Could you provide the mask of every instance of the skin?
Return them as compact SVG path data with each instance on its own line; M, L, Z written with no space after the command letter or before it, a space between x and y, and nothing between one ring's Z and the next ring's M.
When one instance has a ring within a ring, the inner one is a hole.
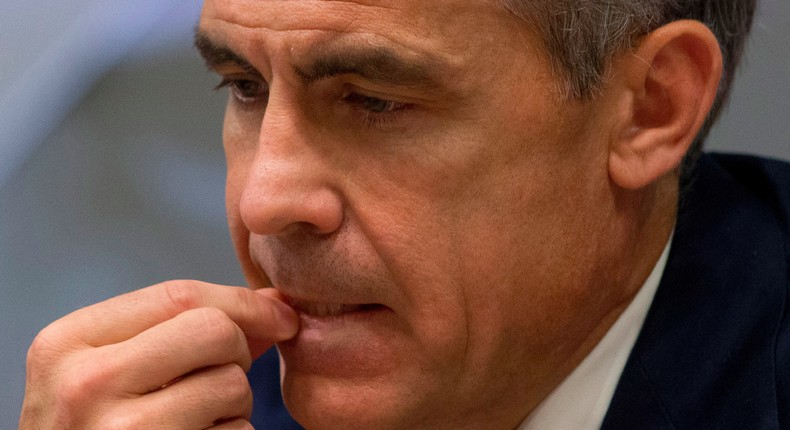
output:
M166 423L174 428L245 428L249 414L249 389L239 372L275 341L283 357L282 389L288 410L306 429L359 428L512 429L586 356L626 307L652 269L672 230L677 198L676 168L711 106L721 66L715 38L700 23L676 22L645 38L636 51L613 60L610 81L593 102L565 101L536 33L492 1L291 1L207 0L199 23L199 48L230 91L223 136L228 165L227 206L230 231L251 291L184 281L165 283L78 311L44 330L28 353L28 387L20 428L141 428ZM215 387L237 387L230 395ZM144 369L161 368L156 376Z
M613 130L620 126L618 91L591 106L562 99L537 35L492 2L322 2L206 1L200 27L203 36L250 64L208 61L219 74L233 81L223 137L228 161L227 204L232 236L252 288L275 287L296 300L323 303L384 305L375 316L316 322L302 314L302 333L279 346L284 359L283 386L285 402L296 419L309 428L514 428L587 353L622 311L651 270L669 235L675 210L672 183L634 192L613 184L609 170ZM432 82L380 82L356 71L307 82L299 76L325 52L346 52L361 46L384 47L417 64L431 64ZM373 113L361 96L407 104L408 108Z
M155 428L200 429L234 429L249 428L252 399L245 373L252 362L276 341L292 337L298 329L298 320L292 309L281 302L281 296L274 290L254 292L244 288L213 285L195 281L170 281L120 296L79 310L49 325L35 339L28 353L26 391L19 429L132 429Z

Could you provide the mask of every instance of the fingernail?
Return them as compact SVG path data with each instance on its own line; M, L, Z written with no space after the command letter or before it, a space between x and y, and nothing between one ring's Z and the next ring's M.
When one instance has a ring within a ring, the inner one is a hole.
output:
M290 306L280 300L272 299L274 305L276 310L277 325L276 332L278 340L286 340L292 338L298 333L299 327L299 317L295 310Z

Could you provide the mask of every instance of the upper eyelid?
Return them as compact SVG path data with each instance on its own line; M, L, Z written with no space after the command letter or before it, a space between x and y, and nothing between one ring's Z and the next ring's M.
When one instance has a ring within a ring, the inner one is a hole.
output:
M228 79L223 77L220 81L213 89L215 91L222 90L220 89L226 88L233 84L234 80L232 79Z
M219 68L212 68L213 72L223 79L234 80L251 80L260 81L268 84L268 81L259 73L257 71L249 72L245 70L237 71L239 70L228 70L225 68L217 67Z
M264 87L268 90L269 86L265 80L255 78L251 79L243 76L229 76L221 76L221 80L219 84L213 90L218 90L232 85L235 83L246 81L254 81L262 83Z
M360 92L353 91L343 97L344 100L351 101L357 101L355 102L365 101L365 99L378 101L390 103L398 105L410 105L410 103L404 102L383 96L371 95Z
M355 84L350 84L346 82L341 84L344 88L340 96L341 100L351 103L360 104L366 99L373 99L384 102L391 103L399 107L410 107L415 106L413 102L402 100L402 98L383 94L379 91L362 88ZM255 81L260 83L265 93L269 92L269 84L260 75L256 74L252 76L242 73L230 73L225 75L217 71L222 80L214 87L214 90L220 90L226 88L233 88L236 83L247 81ZM332 80L332 78L327 78L326 81ZM355 95L357 97L350 97Z
M353 73L346 73L338 75L323 77L314 81L308 82L302 82L306 89L325 84L341 88L341 92L345 93L349 91L354 92L358 92L366 96L371 97L405 103L400 97L396 97L383 93L393 89L391 86L367 79L366 77ZM248 70L241 64L237 64L230 62L221 65L210 66L210 70L219 76L223 81L216 87L220 88L230 83L225 81L250 80L258 81L270 88L270 84L260 72L253 68ZM380 88L386 91L380 91L369 87ZM227 70L232 67L236 70ZM360 82L365 82L368 84L360 84Z

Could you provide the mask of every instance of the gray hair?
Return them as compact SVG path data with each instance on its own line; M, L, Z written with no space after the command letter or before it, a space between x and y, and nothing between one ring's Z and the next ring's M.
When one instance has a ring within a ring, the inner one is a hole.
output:
M736 67L740 59L751 25L757 0L500 0L505 7L517 16L538 29L558 75L563 77L565 97L587 100L594 98L604 82L609 62L616 53L633 48L638 38L672 21L686 19L701 21L709 27L718 39L724 59L723 74L715 103L702 129L687 156L687 161L693 161L699 154L703 142L726 100Z

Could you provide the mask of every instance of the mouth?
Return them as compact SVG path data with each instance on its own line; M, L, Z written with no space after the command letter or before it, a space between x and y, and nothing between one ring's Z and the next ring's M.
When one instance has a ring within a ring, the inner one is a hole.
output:
M322 375L322 377L357 378L363 375L379 375L392 369L391 359L394 354L392 343L402 332L399 328L399 322L395 313L390 307L377 303L351 303L316 301L285 296L286 302L297 311L300 321L300 332L293 338L278 344L279 350L283 357L290 375Z
M324 318L341 317L350 314L363 313L384 310L386 307L380 304L347 304L339 303L319 302L287 298L287 302L300 314L307 316L319 318Z

